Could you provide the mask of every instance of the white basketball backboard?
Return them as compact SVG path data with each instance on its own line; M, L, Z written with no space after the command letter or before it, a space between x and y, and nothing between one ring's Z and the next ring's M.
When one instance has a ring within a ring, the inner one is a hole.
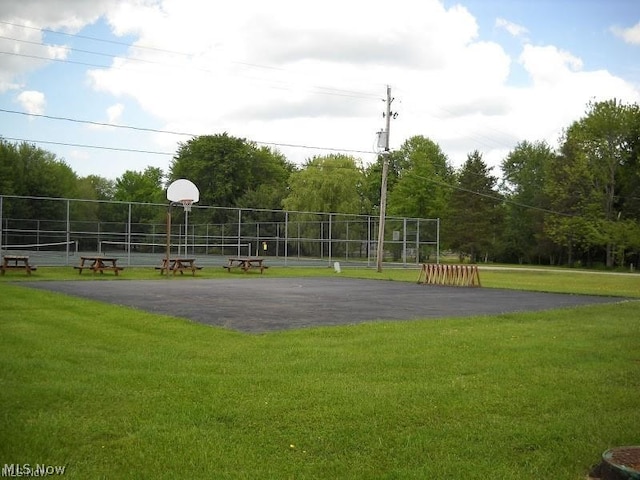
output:
M195 203L199 201L199 191L195 184L186 179L178 179L170 184L167 189L167 199L171 202L180 202L184 200L189 200Z

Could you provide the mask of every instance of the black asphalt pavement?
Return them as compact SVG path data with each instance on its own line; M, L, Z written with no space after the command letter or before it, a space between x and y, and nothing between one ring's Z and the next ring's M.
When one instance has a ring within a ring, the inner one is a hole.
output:
M317 326L339 325L381 320L408 320L495 314L523 311L536 311L589 304L620 302L620 298L543 293L496 289L432 286L392 281L366 280L339 278L260 278L247 279L167 279L152 281L73 281L23 282L22 286L53 291L108 303L133 307L141 310L180 317L207 324L253 333Z

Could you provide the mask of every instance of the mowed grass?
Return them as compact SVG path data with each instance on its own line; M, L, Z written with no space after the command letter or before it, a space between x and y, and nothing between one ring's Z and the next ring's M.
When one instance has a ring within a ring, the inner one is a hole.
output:
M483 287L566 293L629 297L640 298L640 273L633 274L598 272L577 269L549 268L488 267L480 266L480 279ZM182 281L194 279L190 274L162 276L152 267L126 267L117 277L109 272L102 274L94 274L87 272L80 275L76 269L68 267L41 267L29 276L22 271L10 271L0 277L0 282L62 280L97 281L153 280L164 281ZM332 267L284 267L272 265L263 275L267 277L332 276L414 282L419 278L419 267L395 268L385 268L380 273L374 268L357 268L343 267L341 274L336 274ZM230 278L254 279L262 277L258 271L243 272L239 270L228 272L219 265L208 265L196 273L196 279Z
M640 443L640 302L633 301L543 312L469 318L403 322L373 322L368 324L249 335L115 306L30 289L4 281L0 285L0 463L67 465L65 478L214 478L279 479L284 478L429 479L582 479L609 447ZM579 274L563 280L560 272L545 280L536 272L492 272L481 273L484 285L595 293L640 297L640 277ZM415 281L417 271L343 270L343 275ZM271 268L266 275L332 275L332 269L304 270ZM67 273L41 268L31 281L57 278ZM114 281L145 277L147 271L131 269ZM27 278L12 271L6 281ZM259 281L260 275L244 275L248 282Z

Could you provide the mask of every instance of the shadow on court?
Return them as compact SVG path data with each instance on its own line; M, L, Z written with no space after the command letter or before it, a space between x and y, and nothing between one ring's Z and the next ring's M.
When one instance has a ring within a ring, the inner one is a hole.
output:
M534 311L591 304L620 302L621 298L544 293L482 288L428 286L402 282L337 278L260 278L247 279L168 279L152 281L61 281L21 283L25 286L131 307L150 312L181 317L202 323L253 333L318 326L342 325L381 320L405 320L501 314L509 312Z

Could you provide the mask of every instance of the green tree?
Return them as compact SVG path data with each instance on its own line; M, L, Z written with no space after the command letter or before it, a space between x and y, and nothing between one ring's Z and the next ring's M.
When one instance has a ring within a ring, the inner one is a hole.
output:
M450 236L449 243L452 248L459 253L461 259L468 256L471 262L476 262L480 254L484 254L485 259L496 250L496 239L500 229L502 213L502 202L496 189L497 179L489 173L491 169L482 161L482 156L477 150L469 154L459 173L455 190L451 193L450 204L451 212L449 216L449 226L447 230Z
M128 170L120 177L116 179L113 198L120 201L148 203L165 203L163 184L164 175L161 169L156 167L147 167L143 172L139 172Z
M454 173L447 157L436 143L422 136L415 136L406 141L399 150L398 169L398 178L388 195L388 213L392 215L407 216L421 218L437 218L446 219L448 212L448 205Z
M96 175L88 175L90 176L80 178L78 191L79 193L79 198L95 200L115 200L115 181L107 178Z
M617 258L621 261L627 260L632 263L635 261L636 266L640 269L640 148L640 108L638 104L628 105L627 129L625 129L627 138L625 143L627 152L621 166L618 185L619 189L617 198L619 213L616 217L617 223L621 223L627 227L619 226L624 232L618 245L617 252ZM623 245L628 245L628 250L623 249Z
M379 213L381 192L382 176L384 157L380 154L376 161L368 166L364 171L363 195L366 197L371 208L369 212L362 212L368 214L375 213ZM388 152L387 192L389 192L393 190L401 174L406 167L407 160L403 152L399 151Z
M282 204L285 209L289 211L289 226L302 238L326 238L330 230L332 239L346 238L348 226L344 223L332 223L331 229L325 228L331 217L331 213L358 214L368 211L370 207L363 193L364 173L359 160L347 155L333 154L324 156L317 156L308 160L302 168L291 175L289 183L289 192ZM325 243L303 241L298 244L299 250L308 255L320 255ZM313 212L326 212L325 216ZM333 254L341 254L335 248ZM350 232L353 236L353 227Z
M593 167L590 158L573 139L569 138L562 145L560 155L550 164L545 190L550 200L552 213L547 214L545 220L545 232L553 241L564 249L566 256L566 263L571 266L577 261L591 261L592 253L598 248L601 252L604 242L599 228L603 219L603 192L594 186L598 183L597 172Z
M295 169L294 165L286 160L286 159L281 153L264 147L257 149L254 153L254 164L252 169L252 173L255 178L253 185L249 188L240 196L236 202L236 206L247 208L271 209L276 210L282 208L282 202L287 194L287 185L291 174Z
M161 169L156 167L148 167L142 172L138 172L129 170L115 180L114 199L123 202L136 202L131 209L131 219L132 223L147 223L153 221L162 221L164 212L156 207L143 204L160 203L166 203L166 199L163 186L164 175Z
M2 176L0 183L1 193L7 195L71 198L76 196L77 188L77 176L69 166L52 153L25 142L18 144L13 144L0 138L0 172ZM31 219L64 218L65 212L61 202L37 202L23 201L8 207L6 213L18 218Z
M179 149L170 166L169 181L181 178L190 179L200 190L200 203L204 205L225 207L242 206L258 208L268 208L282 201L276 198L284 192L289 175L293 168L282 155L265 147L259 148L255 143L224 134L199 136L180 144ZM268 205L259 204L249 205L252 201L267 202Z
M309 212L360 213L368 210L368 203L363 193L364 173L359 161L350 156L333 154L325 156L318 156L308 160L302 169L292 173L289 184L289 194L283 201L283 206L288 210Z
M3 175L0 185L4 194L29 196L70 197L75 195L77 176L65 162L59 159L52 153L25 142L18 144L12 144L0 138L0 171Z
M118 219L113 213L115 209L113 204L106 203L114 199L115 185L115 181L95 175L88 176L79 178L77 184L77 198L87 201L77 202L72 202L71 207L71 217L77 221L87 222L79 225L80 229L85 231L96 230L100 230L96 224L101 221L114 221Z
M562 156L561 165L551 169L548 190L555 206L566 214L579 216L579 219L567 217L550 216L547 230L554 239L568 246L573 261L573 246L578 247L582 253L598 248L603 251L606 265L611 268L615 262L616 244L621 241L618 221L625 216L625 209L631 205L629 193L634 191L636 175L633 168L637 163L638 140L634 140L634 130L637 124L638 105L626 105L614 100L589 104L587 113L583 118L575 122L567 129L561 149ZM625 195L620 194L626 189Z
M17 177L20 173L23 163L19 153L17 145L6 141L0 137L0 194L7 195L16 195L16 192L19 187L20 180Z
M547 173L556 155L546 142L532 142L522 141L510 152L501 165L504 176L502 187L504 195L510 201L505 204L505 217L504 232L502 236L504 258L510 261L514 260L523 263L540 262L542 257L553 256L553 245L546 237L544 233L544 223L545 213L550 207L550 202L545 190L545 185Z

